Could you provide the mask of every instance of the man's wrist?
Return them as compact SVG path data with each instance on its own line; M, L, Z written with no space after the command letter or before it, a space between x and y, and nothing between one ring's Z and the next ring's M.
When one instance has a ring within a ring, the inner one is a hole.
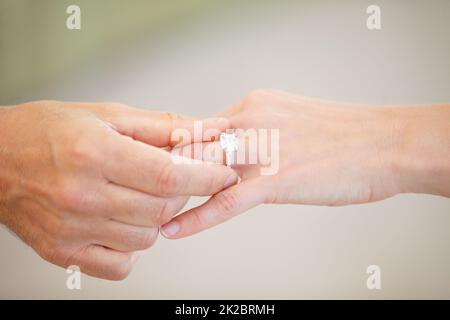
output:
M8 107L0 106L0 124L2 124L2 122L5 118L7 114L9 111L10 107ZM4 127L2 126L0 126L0 127Z
M5 125L4 124L10 116L10 114L14 111L15 107L13 106L0 106L0 134L2 129L7 129Z
M7 143L7 139L11 136L11 130L10 126L12 114L16 108L11 106L0 106L0 157L2 156L1 152L3 148ZM0 158L0 162L1 164L1 160Z
M5 173L1 171L5 168L4 160L5 162L4 156L7 150L4 149L6 142L1 140L7 139L7 134L6 130L8 130L8 124L7 124L11 108L12 107L6 107L0 106L0 224L4 224L5 222L6 209L4 203L5 188L5 184L3 180L4 174Z

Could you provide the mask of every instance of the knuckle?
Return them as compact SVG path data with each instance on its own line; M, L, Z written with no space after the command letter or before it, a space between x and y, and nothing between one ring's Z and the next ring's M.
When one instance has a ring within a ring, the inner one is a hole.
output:
M179 120L181 119L181 115L178 114L173 112L165 112L164 115L169 122L170 123L174 124L175 123Z
M256 89L247 94L247 95L243 100L244 107L245 106L250 106L257 105L265 101L266 98L269 93L269 90L263 89Z
M238 197L236 193L234 191L230 190L226 190L219 193L218 193L214 196L217 204L219 208L219 213L224 215L225 218L231 217L236 210L238 206Z
M95 165L100 163L101 158L99 154L98 148L89 140L83 137L78 137L68 148L69 157L71 161L75 166L82 167Z
M192 213L191 218L192 216L190 223L194 230L200 230L204 228L206 224L202 216L199 211L195 210Z
M166 112L163 114L163 118L170 124L170 128L172 128L172 132L174 129L174 125L176 122L177 117L178 117L176 113L170 112Z
M59 246L53 243L46 243L48 244L43 244L37 249L36 250L41 257L45 260L52 263L63 266L65 261L66 257L65 251Z
M47 261L51 262L55 261L58 254L58 250L53 246L45 245L47 246L43 246L39 249L37 251L42 258Z
M128 231L123 234L122 240L126 247L130 248L134 250L142 250L150 248L156 240L158 234L156 230L158 228L147 228L149 229L144 231L138 230Z
M170 201L165 199L163 201L156 210L156 212L154 216L154 221L156 225L162 225L169 221L170 220L171 214L170 205Z
M119 262L112 266L110 274L109 273L108 278L111 280L119 281L123 280L127 278L131 272L133 268L133 262L131 257L133 256L129 255L124 261Z
M56 192L55 201L57 208L63 211L85 211L89 209L92 205L92 197L86 192L77 188L69 188L61 188L60 192Z
M143 249L147 249L151 247L155 242L157 238L158 234L158 228L152 228L146 232L142 238L141 248Z
M183 179L174 168L172 164L168 164L160 173L158 181L160 188L162 194L169 195L174 195L178 194L182 187Z

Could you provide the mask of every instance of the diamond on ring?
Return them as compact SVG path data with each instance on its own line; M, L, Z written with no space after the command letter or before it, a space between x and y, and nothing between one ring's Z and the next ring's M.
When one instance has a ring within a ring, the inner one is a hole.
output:
M227 166L231 166L231 165L234 161L234 152L238 151L239 142L234 131L229 133L221 133L220 136L220 145L225 152L226 156L226 162Z

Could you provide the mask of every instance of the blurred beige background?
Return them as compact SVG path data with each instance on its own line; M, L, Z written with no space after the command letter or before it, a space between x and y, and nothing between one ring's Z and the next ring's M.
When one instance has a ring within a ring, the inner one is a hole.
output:
M151 109L166 110L205 117L221 110L255 88L272 87L296 93L328 99L370 103L427 103L450 102L450 2L445 0L417 1L243 1L118 1L0 0L0 105L13 104L35 99L52 99L86 101L116 101ZM65 287L66 272L42 260L30 249L4 228L0 228L0 298L147 298L151 299L242 298L294 299L307 298L450 298L450 199L425 195L402 195L382 202L338 208L303 206L261 206L227 223L191 238L175 241L160 239L154 248L145 253L128 279L118 283L83 276L81 291L70 291ZM65 8L71 4L80 4L82 12L82 31L68 31L65 27ZM366 7L376 3L382 8L382 31L369 31L366 27ZM381 266L382 290L369 291L366 287L366 267L373 264ZM193 199L191 206L204 199Z

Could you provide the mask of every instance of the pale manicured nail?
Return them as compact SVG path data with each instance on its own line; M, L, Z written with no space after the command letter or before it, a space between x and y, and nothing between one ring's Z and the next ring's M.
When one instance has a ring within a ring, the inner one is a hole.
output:
M226 181L224 185L224 188L227 188L237 183L238 179L238 176L235 174L233 174L229 176Z
M175 235L180 229L180 223L176 222L177 221L172 221L163 226L162 225L161 232L164 237L169 238Z

